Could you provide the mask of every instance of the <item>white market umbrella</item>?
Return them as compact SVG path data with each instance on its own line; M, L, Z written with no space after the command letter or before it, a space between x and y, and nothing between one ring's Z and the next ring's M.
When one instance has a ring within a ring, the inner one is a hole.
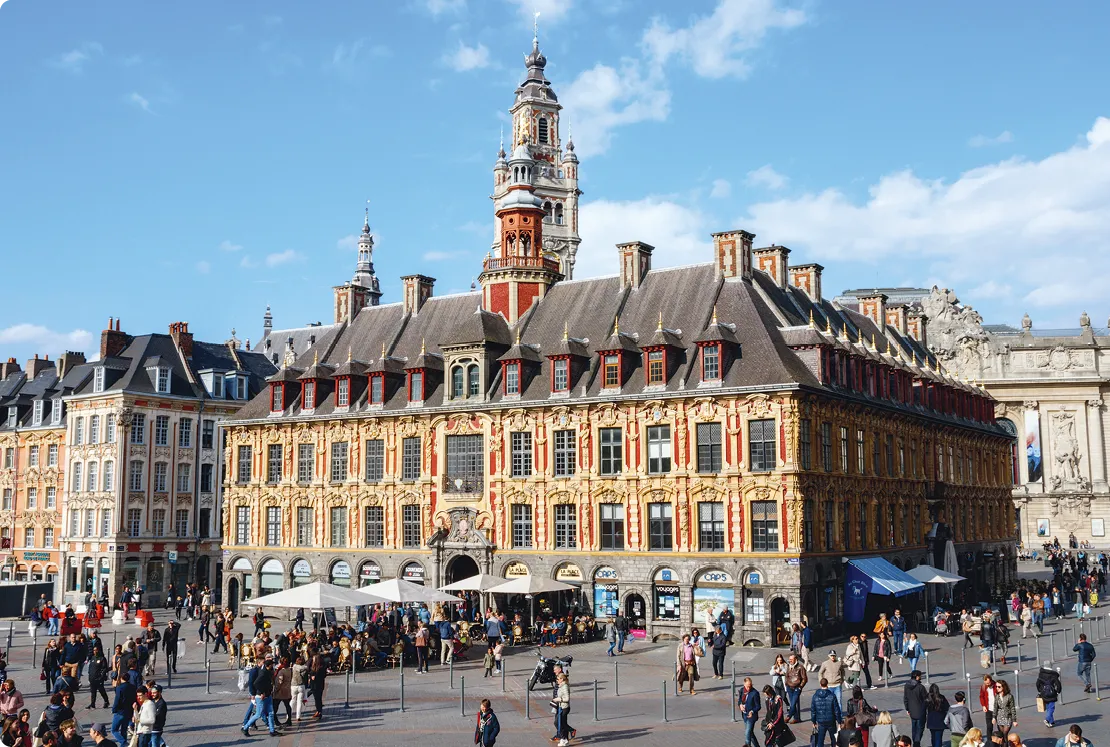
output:
M534 611L536 594L559 591L572 590L577 588L565 583L539 576L528 575L516 578L489 589L489 593L518 594L530 595L531 616L532 624L536 623Z
M395 578L383 582L362 587L354 593L371 598L375 601L386 601L398 603L458 603L463 601L454 596L401 579Z
M483 592L491 590L494 587L505 583L506 579L489 574L480 573L474 576L440 587L440 591L476 591Z
M921 583L936 583L947 584L956 583L965 579L961 576L927 565L920 565L905 572L909 575Z
M244 602L244 606L319 609L356 607L365 605L385 602L385 599L356 591L349 588L326 583L316 582L295 587Z
M948 539L945 546L944 555L943 570L956 576L958 569L958 561L953 541Z

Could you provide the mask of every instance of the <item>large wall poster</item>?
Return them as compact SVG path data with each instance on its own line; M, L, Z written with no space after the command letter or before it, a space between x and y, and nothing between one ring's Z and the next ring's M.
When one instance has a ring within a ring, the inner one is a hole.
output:
M1038 410L1025 410L1025 444L1029 483L1039 482L1043 476L1043 467L1039 415Z

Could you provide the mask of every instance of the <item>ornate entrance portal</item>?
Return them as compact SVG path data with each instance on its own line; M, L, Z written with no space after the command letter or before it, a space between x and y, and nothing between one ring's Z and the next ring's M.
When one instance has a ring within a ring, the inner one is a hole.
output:
M434 534L427 543L433 554L436 588L480 573L490 573L495 546L487 539L486 533L493 520L488 514L482 514L472 507L458 507L437 515L436 520L438 528Z
M470 555L460 554L451 558L447 563L444 578L445 584L451 584L479 574L480 570L476 561Z

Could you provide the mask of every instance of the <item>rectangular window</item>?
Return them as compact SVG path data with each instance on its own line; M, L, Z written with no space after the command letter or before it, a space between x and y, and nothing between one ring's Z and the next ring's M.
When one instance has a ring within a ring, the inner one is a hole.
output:
M316 386L314 381L306 381L303 386L303 394L302 401L304 410L312 410L315 408Z
M552 388L554 392L564 392L569 390L569 361L564 358L552 360L553 370L553 384Z
M576 506L572 504L557 504L554 508L555 534L555 549L577 549L577 527Z
M135 444L141 444L145 443L145 430L146 418L144 414L134 414L132 418L130 437L130 443Z
M812 468L812 420L808 419L801 419L799 423L799 458L800 468L804 470L808 470Z
M385 461L384 440L380 439L371 439L366 441L365 446L365 479L369 482L381 482L384 478L384 465Z
M162 537L165 533L166 509L163 509L154 509L152 513L152 532L154 537Z
M805 500L803 507L803 543L802 550L806 552L815 550L814 541L814 500Z
M46 508L51 509L56 508L56 503L57 491L55 487L46 487Z
M107 461L104 463L103 478L103 491L110 491L114 489L114 461Z
M868 506L866 502L861 502L859 509L859 534L861 542L860 549L864 550L868 549L868 545L870 538L868 531Z
M669 551L673 549L673 507L671 503L654 502L648 504L648 522L649 550Z
M143 462L139 461L131 461L129 471L129 479L128 490L135 492L143 491Z
M505 392L509 395L516 395L520 393L520 367L518 363L507 363L505 366Z
M214 448L215 421L206 419L207 420L202 421L201 448L209 449Z
M348 442L338 442L331 445L330 480L333 482L339 482L346 479L348 471Z
M622 433L620 428L599 428L600 474L604 476L610 476L619 475L622 471L623 460L622 443Z
M751 505L752 517L752 550L759 552L773 552L779 550L777 501L753 501Z
M484 478L482 444L483 437L479 434L446 436L446 459L445 492L457 494L482 494Z
M78 417L75 422L74 437L74 441L75 445L82 445L84 441L84 417ZM9 410L9 427L14 427L14 420L12 416L15 412L17 408L11 407Z
M714 344L712 345L706 345L702 347L703 380L708 381L716 381L720 379L720 347Z
M512 432L511 437L511 476L517 478L523 478L532 476L533 460L533 450L532 434L528 432Z
M423 374L421 371L415 371L410 374L410 387L409 398L410 402L422 402L424 397Z
M647 430L648 468L649 474L665 474L670 472L672 456L670 426L665 424L660 426L649 426Z
M380 375L371 376L370 400L371 404L383 404L384 388L384 377Z
M169 369L164 367L159 367L157 370L157 387L156 391L160 393L169 393Z
M410 504L402 506L402 546L405 548L418 548L421 544L421 532L420 509L418 505Z
M155 417L154 446L169 446L169 416L160 415Z
M865 474L865 442L864 431L861 429L857 429L856 435L857 457L857 473L861 475Z
M205 493L213 492L213 471L214 465L208 464L202 464L200 471L200 483L199 488L200 492Z
M55 531L53 527L45 527L43 531L43 548L54 548L54 533Z
M37 487L28 487L27 492L27 509L37 509Z
M82 474L82 463L77 462L73 464L72 470L73 480L72 478L73 492L79 492L83 489ZM12 450L8 449L7 454L10 454Z
M831 423L827 422L822 422L820 428L820 446L822 465L822 469L827 472L832 472L832 438Z
M281 544L281 508L276 506L266 508L266 544L270 546L277 546Z
M43 400L35 400L33 407L33 420L32 422L34 426L42 425L45 401Z
M240 506L236 508L236 544L241 545L247 545L250 538L250 507L246 506Z
M365 511L365 547L383 547L385 531L384 528L384 507L380 506L366 506Z
M100 418L97 414L90 417L89 438L89 443L93 445L99 444L100 440Z
M79 536L80 520L80 511L72 508L69 513L70 520L69 533L69 537L74 537ZM8 531L8 527L4 527L4 531Z
M402 473L401 478L403 482L414 482L420 478L421 466L421 441L420 437L408 437L403 439L402 444Z
M57 467L58 461L59 449L57 445L49 445L47 453L47 467Z
M315 459L314 444L308 443L303 443L298 445L297 469L297 476L298 482L305 483L312 482L315 478Z
M847 427L841 426L839 430L840 470L846 474L849 472L849 432Z
M63 401L60 399L56 399L52 401L51 416L51 423L54 425L58 425L61 423L64 407Z
M111 536L113 533L112 518L112 509L103 509L101 512L101 536Z
M874 537L876 548L881 548L885 546L883 537L884 519L883 503L878 503L875 507L875 520L874 525L875 533Z
M512 530L512 540L514 548L531 548L533 544L533 531L532 506L528 504L512 504L511 508Z
M911 474L914 478L918 476L917 444L915 440L911 440L909 450L911 466Z
M349 406L350 379L346 377L342 377L337 380L337 407L345 407Z
M2 496L2 502L0 505L4 510L12 510L13 506L13 491L9 488L4 488Z
M91 537L95 535L95 516L96 514L95 509L85 509L85 535Z
M831 551L835 549L835 511L833 503L827 500L824 504L824 524L825 528L824 535L824 551Z
M850 527L850 508L846 501L842 506L840 514L841 546L841 550L849 551L853 549L852 547Z
M745 595L744 620L746 624L764 623L766 619L765 612L765 599L762 591L746 590Z
M275 484L280 482L282 477L283 447L279 444L270 444L267 448L267 482L270 484Z
M193 420L186 418L179 420L179 448L192 448L192 444L193 432L192 428Z
M252 447L248 445L240 445L238 449L237 474L237 482L242 485L250 482L252 471Z
M603 374L604 388L614 388L620 386L620 367L618 355L605 355L603 361Z
M698 502L699 540L699 550L704 551L723 551L725 547L724 540L725 536L724 525L725 514L723 502Z
M28 527L25 529L24 542L24 546L30 548L35 548L35 536L36 530L32 527Z
M898 447L899 476L905 477L906 473L905 447L903 442L899 442Z
M602 550L624 550L624 533L625 511L624 504L603 503L599 505L599 512L600 544Z
M106 437L105 439L107 443L112 444L116 443L116 421L114 416L108 416L105 422Z
M188 493L192 491L191 476L191 465L182 463L177 466L177 492L182 493Z
M168 464L159 462L154 464L153 479L153 491L157 493L165 493L168 489L167 479L168 475Z
M649 351L647 358L647 381L648 385L657 385L665 383L665 356L663 351Z
M874 433L872 450L873 472L873 476L880 476L882 473L881 462L881 440L880 433Z
M298 546L311 546L315 544L314 515L314 508L302 506L297 508L297 542Z
M752 471L770 471L775 468L776 456L776 428L774 419L749 421L749 452Z
M90 461L87 466L87 488L88 492L95 492L99 489L98 478L98 466L96 461Z
M886 474L889 478L895 476L894 469L894 444L893 435L887 435L886 438L885 448Z
M175 512L175 519L174 524L175 534L177 538L186 538L190 536L189 517L189 509L177 509Z
M104 391L105 373L103 366L99 366L94 369L94 384L93 389L94 393L100 393Z
M556 477L566 477L573 476L576 471L576 451L577 447L576 432L568 429L554 431L554 473Z

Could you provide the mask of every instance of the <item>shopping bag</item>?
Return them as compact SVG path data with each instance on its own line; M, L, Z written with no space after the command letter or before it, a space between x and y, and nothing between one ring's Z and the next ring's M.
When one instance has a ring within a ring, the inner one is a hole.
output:
M177 656L179 660L183 660L185 654L186 648L186 641L180 638L177 643Z
M985 669L990 668L991 663L991 659L992 653L990 649L983 649L980 654L980 666Z
M782 728L782 732L776 744L780 747L784 747L793 743L796 741L796 737L790 728L784 724Z
M1036 700L1037 708L1037 712L1046 712L1046 707L1045 702L1043 698L1038 696Z

